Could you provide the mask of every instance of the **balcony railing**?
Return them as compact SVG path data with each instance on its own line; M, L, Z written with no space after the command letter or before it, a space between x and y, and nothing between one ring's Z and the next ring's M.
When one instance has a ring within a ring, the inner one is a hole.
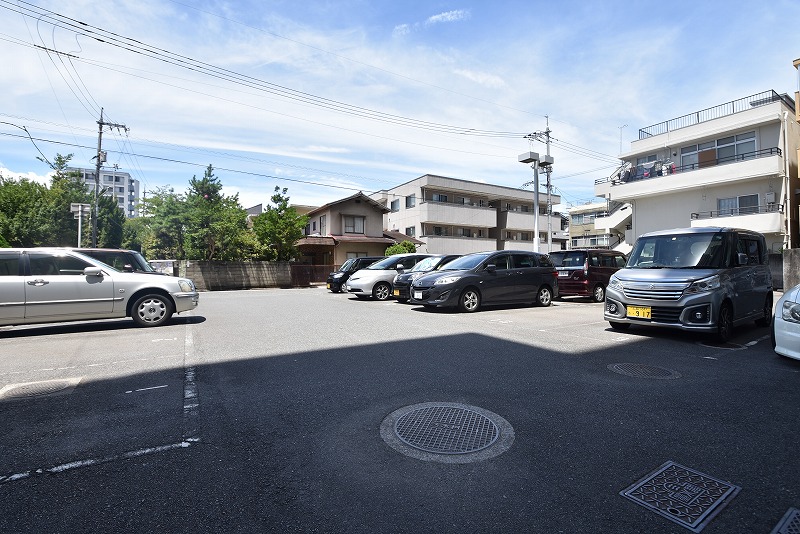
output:
M647 127L639 130L639 140L662 134L715 119L741 112L778 101L783 101L794 113L795 105L787 95L780 95L773 90L771 90L699 111Z
M613 185L622 184L640 180L660 177L684 172L688 172L705 168L759 158L782 155L781 148L773 147L746 153L705 161L701 163L695 163L679 166L670 161L657 161L631 167L626 170L619 171L607 178L595 180L596 185L609 182Z
M783 205L779 204L771 203L765 205L737 208L715 211L692 213L690 218L693 220L735 216L771 213L783 213Z

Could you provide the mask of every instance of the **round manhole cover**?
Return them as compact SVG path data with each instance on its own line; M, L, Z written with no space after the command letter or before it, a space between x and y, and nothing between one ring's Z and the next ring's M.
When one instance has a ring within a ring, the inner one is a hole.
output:
M0 398L9 399L21 399L51 395L69 390L75 387L77 381L70 378L66 380L55 380L18 384L13 384L5 387L0 390Z
M508 422L498 415L483 409L456 403L423 403L402 408L393 412L381 424L381 435L386 443L399 452L419 459L449 463L466 463L486 459L500 454L509 448L513 442L513 430Z
M608 365L608 369L614 372L628 376L639 378L664 379L676 379L681 377L680 373L669 369L635 363L617 363Z

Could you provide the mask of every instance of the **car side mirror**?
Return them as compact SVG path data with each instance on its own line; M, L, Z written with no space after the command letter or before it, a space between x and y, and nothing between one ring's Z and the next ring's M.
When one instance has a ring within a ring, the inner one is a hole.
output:
M747 254L743 253L738 253L737 256L737 261L739 266L746 265L748 264L749 260Z
M488 264L485 269L487 272L491 273L495 273L496 271L496 265L494 264Z
M404 266L403 264L399 264L396 266L396 270L402 272L404 270Z
M86 267L82 273L86 276L92 276L101 277L103 276L103 272L101 268L92 266L90 267Z
M135 272L135 270L131 264L124 264L122 270L125 272Z

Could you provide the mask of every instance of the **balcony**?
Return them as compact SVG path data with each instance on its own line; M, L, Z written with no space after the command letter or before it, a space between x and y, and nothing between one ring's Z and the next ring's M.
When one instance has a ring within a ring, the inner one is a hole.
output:
M637 197L670 192L762 177L778 176L782 171L782 151L778 146L728 157L705 160L701 162L683 166L677 166L670 161L665 162L657 161L638 166L629 166L620 170L610 177L601 179L595 181L595 194L607 197L611 194L616 201L626 201Z
M691 227L698 227L721 226L740 228L745 228L766 234L781 233L783 226L783 205L773 203L764 205L716 211L691 213Z
M749 110L758 107L781 101L793 110L795 110L794 104L788 96L779 94L772 90L753 95L723 104L692 113L644 128L639 130L639 140L641 140L698 124Z
M469 204L433 201L422 201L418 206L420 219L424 222L435 222L447 225L453 225L487 227L493 227L497 225L497 214L495 208L491 207L483 207Z

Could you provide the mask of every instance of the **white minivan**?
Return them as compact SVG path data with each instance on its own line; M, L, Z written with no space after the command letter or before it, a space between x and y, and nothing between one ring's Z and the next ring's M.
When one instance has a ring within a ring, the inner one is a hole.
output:
M625 267L613 274L607 286L604 317L614 329L623 330L633 325L662 327L715 334L720 341L729 341L735 327L751 320L764 327L770 326L773 306L773 289L765 237L760 233L744 229L719 227L668 229L644 234L637 239Z

